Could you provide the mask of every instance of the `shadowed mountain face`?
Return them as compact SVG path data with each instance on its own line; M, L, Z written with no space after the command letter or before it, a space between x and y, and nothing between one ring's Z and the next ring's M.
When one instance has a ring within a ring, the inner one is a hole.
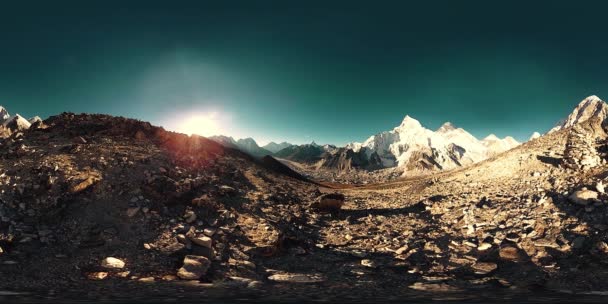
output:
M210 139L215 141L227 147L232 148L238 149L255 157L261 158L267 155L272 155L272 152L258 146L254 139L250 138L235 140L231 137L223 136L211 136Z
M276 153L286 148L293 146L294 145L286 142L283 142L278 144L274 142L271 142L266 145L261 148L263 148L273 153Z

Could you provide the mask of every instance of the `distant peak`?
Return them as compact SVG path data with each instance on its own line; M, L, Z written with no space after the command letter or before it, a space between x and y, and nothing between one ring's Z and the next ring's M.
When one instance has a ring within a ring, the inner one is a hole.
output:
M442 133L454 130L457 128L450 122L446 122L436 131Z
M487 136L482 140L492 140L490 141L500 140L500 138L498 138L495 134L491 134Z
M530 137L529 140L532 140L540 137L542 135L538 132L534 132Z
M419 121L413 118L408 115L406 115L403 120L400 126L401 127L411 128L414 127L421 127L421 125Z

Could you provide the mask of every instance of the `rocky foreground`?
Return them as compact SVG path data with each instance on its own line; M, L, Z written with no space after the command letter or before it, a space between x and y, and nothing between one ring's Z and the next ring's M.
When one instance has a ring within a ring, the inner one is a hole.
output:
M557 297L608 294L608 195L605 191L607 136L597 119L541 137L475 165L463 169L387 183L355 187L321 185L306 180L270 160L260 161L201 137L189 137L164 130L139 121L100 115L63 114L37 123L37 127L13 132L0 142L0 296L20 295L24 297L69 298L163 297L184 298L244 297L271 300L430 298L466 300L482 296L519 300L538 293Z

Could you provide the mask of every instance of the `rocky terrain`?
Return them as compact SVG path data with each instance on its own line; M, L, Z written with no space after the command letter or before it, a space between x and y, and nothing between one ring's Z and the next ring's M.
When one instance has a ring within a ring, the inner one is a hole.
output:
M37 128L10 131L0 144L0 300L14 300L15 294L26 299L89 298L93 299L160 298L183 299L247 298L266 301L431 299L450 300L501 299L518 302L537 298L600 301L608 292L608 249L607 136L602 115L593 115L572 125L542 136L480 162L454 170L363 185L341 184L308 180L273 158L258 159L202 137L172 133L144 122L117 117L65 113L36 123Z

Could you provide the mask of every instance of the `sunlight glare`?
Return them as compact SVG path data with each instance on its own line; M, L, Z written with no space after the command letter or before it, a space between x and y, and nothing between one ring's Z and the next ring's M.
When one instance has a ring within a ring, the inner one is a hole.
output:
M190 135L194 134L204 136L208 136L221 134L222 130L220 125L219 116L215 111L210 113L204 113L193 115L187 118L178 126L177 131L183 133Z

